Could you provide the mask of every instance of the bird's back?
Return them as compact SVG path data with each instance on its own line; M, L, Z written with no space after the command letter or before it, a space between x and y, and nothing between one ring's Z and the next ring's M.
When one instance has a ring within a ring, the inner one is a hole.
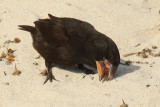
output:
M92 25L86 22L71 18L60 18L53 16L49 14L50 19L41 19L34 22L36 31L38 35L42 37L42 39L45 44L44 46L39 46L37 47L44 48L48 48L46 49L38 49L39 54L40 52L41 54L43 50L47 50L47 59L49 59L55 63L63 65L83 64L86 64L95 66L95 60L100 60L104 57L110 57L109 53L113 51L115 51L108 45L111 45L111 43L117 52L117 48L115 44L111 39L97 31ZM46 58L45 54L43 54L43 57ZM52 57L52 56L56 56L57 57Z

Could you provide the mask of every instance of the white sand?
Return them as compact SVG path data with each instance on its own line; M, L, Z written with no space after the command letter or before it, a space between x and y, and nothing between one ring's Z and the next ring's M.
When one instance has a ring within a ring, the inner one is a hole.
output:
M119 107L122 103L122 99L131 107L160 107L160 57L150 57L146 59L143 59L135 55L124 58L123 54L140 51L145 48L151 48L152 45L156 45L158 48L156 52L160 51L160 16L159 12L160 8L160 0L78 0L69 0L65 1L59 0L0 0L0 52L5 51L6 53L6 47L9 48L15 49L15 61L10 65L6 65L6 60L0 61L0 107L58 107L62 106L67 107ZM116 78L109 82L105 81L103 83L98 81L98 74L92 75L88 75L84 78L85 74L83 72L77 73L79 69L62 69L55 67L52 69L55 76L61 82L53 81L52 83L48 82L43 86L43 82L47 78L38 74L45 68L43 58L35 59L38 54L32 47L32 40L30 34L26 32L18 30L16 25L26 24L33 25L32 22L39 18L47 18L48 13L61 17L71 17L83 20L88 22L95 26L96 29L113 39L119 47L121 55L121 59L125 60L142 61L147 61L150 63L155 62L151 68L149 64L132 64L130 67L121 65L120 66L115 76ZM15 62L17 64L17 68L22 71L21 76L13 76L12 74ZM8 44L4 44L5 41L14 39L16 37L20 38L21 42L17 44L13 43ZM33 65L34 61L38 63L38 66ZM134 48L134 46L140 43L140 46ZM5 70L7 76L3 75ZM148 83L150 87L145 87ZM64 76L68 74L68 78ZM9 82L9 86L5 84Z

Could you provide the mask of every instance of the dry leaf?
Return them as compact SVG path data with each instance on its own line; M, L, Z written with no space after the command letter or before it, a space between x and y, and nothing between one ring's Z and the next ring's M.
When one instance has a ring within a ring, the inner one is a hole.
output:
M127 57L138 53L131 53L123 55L125 57Z
M11 74L14 75L18 75L22 72L18 70L17 71L16 65L15 63L15 69L13 73Z
M147 58L149 56L146 55L146 51L141 51L143 52L138 53L139 56L143 58Z
M40 74L44 75L43 76L47 75L47 70L45 68Z
M4 50L1 55L1 58L5 58L6 57L6 53L5 55Z
M156 56L151 52L149 52L149 55L154 56Z
M146 48L141 51L143 52L147 52L148 53L152 52L152 50L147 48Z
M8 53L7 54L9 57L13 57L14 59L15 55L14 57L13 52L16 50L8 49L7 50Z
M7 49L8 53L12 53L16 51L15 50L9 49Z
M159 57L160 56L160 52L156 54L155 53L155 57Z
M14 38L14 43L18 43L22 41L18 38Z
M123 104L119 106L121 107L128 107L127 103L126 105L125 103L123 99L122 98Z
M14 60L14 58L12 57L8 57L8 59L6 59L10 62L13 62Z

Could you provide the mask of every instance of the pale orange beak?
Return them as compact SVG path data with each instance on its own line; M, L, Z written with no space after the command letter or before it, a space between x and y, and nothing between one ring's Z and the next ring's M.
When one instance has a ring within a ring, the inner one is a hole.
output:
M97 70L99 77L100 82L104 77L106 74L107 76L107 81L108 81L112 80L114 75L118 68L119 64L115 65L110 64L107 60L102 60L104 61L96 61Z
M106 74L108 78L109 75L110 73L110 67L106 62L104 65L103 61L96 61L97 70L99 77L100 82L104 77Z

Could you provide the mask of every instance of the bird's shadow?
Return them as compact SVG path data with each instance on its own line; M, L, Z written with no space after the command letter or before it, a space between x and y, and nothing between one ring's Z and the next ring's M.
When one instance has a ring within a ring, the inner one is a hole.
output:
M140 69L140 66L135 65L131 63L128 65L124 65L120 64L118 69L114 76L114 78L118 78L129 73L131 73L135 71ZM86 73L82 70L81 70L76 66L70 67L66 67L58 65L55 67L59 67L58 68L66 70L70 72L77 73L84 73L84 74ZM97 72L97 70L86 65L84 66L86 67L93 70L96 74ZM122 59L121 60L121 63L124 63L127 62ZM107 80L107 78L106 76L103 80L103 82Z
M85 71L80 69L79 69L77 65L73 66L63 66L54 64L54 66L60 69L66 70L70 72L77 73L84 73L85 75ZM93 68L86 65L84 65L85 67L90 69L94 71L92 72L95 72L95 75L97 73L96 69ZM87 75L87 74L86 73L86 75Z
M121 65L120 63L120 65L114 77L117 78L118 78L129 73L131 73L135 71L140 69L141 67L137 65L135 65L132 63L131 62L128 66L126 65ZM125 63L126 61L125 62L122 58L121 60L121 63Z

